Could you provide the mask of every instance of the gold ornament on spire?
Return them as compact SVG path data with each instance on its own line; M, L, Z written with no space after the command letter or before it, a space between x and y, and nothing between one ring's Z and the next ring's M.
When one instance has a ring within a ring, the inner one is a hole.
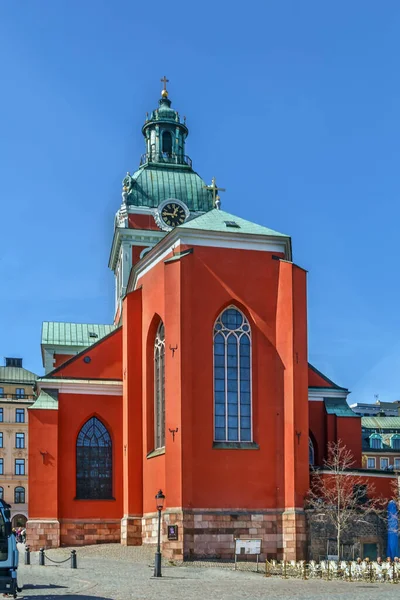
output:
M168 96L168 92L166 88L166 84L170 82L169 81L164 74L164 77L160 80L163 84L163 88L161 92L161 96L164 98L167 98Z
M217 192L225 192L226 190L225 188L219 187L217 186L215 177L213 177L212 180L211 185L207 186L202 186L206 189L212 192L213 200L213 206L218 209L220 209L221 204L220 197Z

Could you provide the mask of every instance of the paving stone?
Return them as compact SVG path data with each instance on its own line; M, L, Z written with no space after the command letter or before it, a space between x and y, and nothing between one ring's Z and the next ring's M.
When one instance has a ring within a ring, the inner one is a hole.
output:
M154 547L128 547L117 544L108 544L82 547L77 547L78 569L72 570L69 564L38 566L38 553L32 553L30 566L21 565L19 569L19 580L25 587L19 597L28 600L56 600L60 598L71 600L157 600L202 600L209 598L220 600L290 600L294 598L301 600L326 600L326 596L333 600L400 600L400 585L357 583L348 583L337 581L286 579L272 577L266 578L261 574L242 570L234 571L232 563L220 563L205 561L172 564L163 560L163 578L153 578ZM50 549L47 553L54 561L68 558L71 548ZM240 563L240 569L254 568L254 563Z

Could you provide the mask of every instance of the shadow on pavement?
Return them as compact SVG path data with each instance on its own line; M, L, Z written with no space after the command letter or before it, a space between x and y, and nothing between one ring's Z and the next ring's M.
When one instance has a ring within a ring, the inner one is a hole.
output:
M23 587L23 591L30 590L36 590L49 589L47 590L56 589L66 589L67 587L68 586L56 585L55 584L43 585L25 584Z
M38 595L30 596L25 595L17 597L21 600L58 600L62 599L77 600L114 600L111 598L96 596L92 596L74 595L76 594L71 595L67 594L68 595L48 595L42 596L44 595L36 596Z

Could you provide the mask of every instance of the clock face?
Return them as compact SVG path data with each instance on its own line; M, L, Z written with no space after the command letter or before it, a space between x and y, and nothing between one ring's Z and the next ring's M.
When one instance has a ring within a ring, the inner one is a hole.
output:
M181 224L185 221L186 217L186 213L183 207L179 204L175 202L170 202L163 207L161 211L161 217L165 224L171 227L174 227Z

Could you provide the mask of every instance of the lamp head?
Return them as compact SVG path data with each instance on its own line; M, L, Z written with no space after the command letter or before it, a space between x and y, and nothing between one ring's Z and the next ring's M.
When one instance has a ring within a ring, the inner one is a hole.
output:
M163 493L161 489L160 489L155 497L156 501L157 510L162 510L164 506L165 495Z

